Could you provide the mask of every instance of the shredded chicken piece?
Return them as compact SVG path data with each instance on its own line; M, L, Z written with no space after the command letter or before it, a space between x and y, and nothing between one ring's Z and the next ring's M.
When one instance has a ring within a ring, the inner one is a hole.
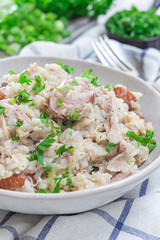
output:
M50 100L50 107L52 112L61 117L69 117L68 109L70 106L70 111L72 116L76 113L76 109L79 109L80 112L85 106L85 104L91 102L93 105L94 101L94 93L90 86L87 83L83 82L78 85L78 87L72 86L71 85L69 86L73 89L68 91L64 89L55 90L51 93ZM63 100L63 102L61 106L58 106L57 103L57 98L59 98ZM68 85L66 86L66 85L63 87L69 87Z
M5 155L9 157L11 154L11 143L9 141L5 141L4 144Z
M125 166L127 161L129 157L129 150L127 144L123 139L120 144L120 150L119 148L120 153L112 159L109 163L107 167L108 170L112 172L118 172L122 171L123 167Z
M8 140L10 137L10 136L9 132L7 128L6 121L3 114L1 114L0 117L0 126L3 132L4 138L4 140Z
M17 107L16 109L15 107L15 113L18 119L18 120L23 121L25 121L29 123L31 122L30 118L22 111Z
M118 123L117 108L114 100L114 96L112 95L110 95L110 102L108 109L108 116L106 120L107 122L108 127L109 125L109 131L107 137L109 141L115 143L115 144L119 143L122 139L121 135L119 131Z
M134 170L133 172L132 170L128 172L120 173L115 176L111 179L111 182L115 182L123 179L134 174Z

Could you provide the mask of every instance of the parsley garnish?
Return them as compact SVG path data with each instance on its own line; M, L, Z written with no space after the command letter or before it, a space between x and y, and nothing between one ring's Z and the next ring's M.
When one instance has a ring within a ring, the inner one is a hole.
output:
M96 77L93 77L92 73L93 69L87 69L85 73L84 71L81 75L81 77L86 78L90 80L92 85L96 86L100 86L97 84L98 77L94 78Z
M63 99L58 97L57 96L56 102L57 106L62 106L63 104Z
M109 91L113 90L112 89L111 85L107 84L106 85L104 88L108 88Z
M34 101L29 99L31 95L24 89L25 90L19 90L17 91L18 93L19 98L18 96L19 105L20 104L25 104L29 102Z
M62 176L60 177L54 178L55 180L56 185L54 189L53 193L60 193L60 183L62 179L67 178L67 183L65 184L71 188L72 188L72 181L69 177L69 169L68 171L69 167L66 168L66 173L62 174Z
M128 131L126 134L128 137L134 139L142 145L144 146L148 146L149 152L151 152L156 146L156 141L153 139L152 139L154 135L154 131L148 130L146 130L146 135L144 136L137 135L136 133L132 131Z
M63 87L59 89L63 89L67 91L72 90L72 87L71 89L68 85L68 87Z
M41 113L39 118L40 118L42 123L46 124L46 127L49 127L48 121L50 116L46 113L44 112L42 113Z
M16 75L17 73L11 70L9 70L9 74L12 75Z
M78 121L80 121L81 117L79 112L78 114L79 111L79 108L76 108L76 111L73 118Z
M72 121L75 120L80 121L81 117L79 112L78 114L79 110L79 108L76 108L76 111L73 117L71 114L70 109L69 107L68 110L67 110L69 114L69 118L67 122L67 128L73 128L74 123L73 125Z
M36 191L34 192L36 193L47 193L44 189L40 189Z
M35 104L33 102L28 106L33 107L34 110L35 108Z
M35 155L31 155L30 157L26 157L29 161L30 162L36 160L37 160L37 156Z
M51 166L47 166L43 169L45 169L45 173L48 174L52 169L52 167Z
M73 147L74 148L70 148L69 151L74 152L75 152L75 148Z
M74 79L71 83L70 85L74 86L75 85L79 85L79 83Z
M39 163L44 166L43 157L43 151L50 147L52 144L53 143L55 142L55 139L52 139L53 135L51 134L49 134L36 148L36 155Z
M9 158L12 159L12 157L13 156L9 155Z
M70 187L68 188L72 188L73 186L72 187L72 182L71 178L67 178L67 182L66 185Z
M69 119L67 121L67 128L73 128L74 124L72 123L73 117L71 114L70 110L70 106L67 110L69 114Z
M27 70L21 74L19 80L16 82L22 84L26 83L27 85L31 85L29 84L32 83L32 82Z
M16 97L18 96L15 97L10 99L8 103L11 105L15 105L13 104L17 103Z
M69 72L69 74L74 72L74 68L72 68L67 65L63 65L61 61L57 61L56 64L60 65L62 69L66 71L68 74Z
M55 87L55 89L57 89L59 91L63 89L67 91L72 90L72 87L71 89L68 85L68 87L63 87L59 88Z
M64 145L60 147L56 153L56 155L59 155L69 150L66 146L65 143Z
M19 136L13 137L12 135L11 140L14 141L20 140L20 137Z
M32 89L35 93L39 93L40 92L44 89L45 89L45 83L44 83L39 75L36 75L35 78L36 83Z
M5 109L6 108L0 105L0 116L4 111Z
M72 131L68 131L68 133L71 137L72 135Z
M111 151L109 150L114 150L115 148L115 144L111 142L108 142L107 145L106 149L104 150L109 153Z
M21 127L23 123L23 122L24 121L17 121L15 125L12 126Z
M54 121L50 119L51 123L53 126L53 136L60 136L61 134L61 127Z
M98 170L98 167L94 166L92 166L92 168L90 172L91 173L94 171Z

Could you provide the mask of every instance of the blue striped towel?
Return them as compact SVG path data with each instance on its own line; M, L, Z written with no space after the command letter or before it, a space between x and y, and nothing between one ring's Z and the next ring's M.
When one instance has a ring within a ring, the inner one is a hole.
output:
M141 239L150 240L156 240L160 239L160 170L157 170L152 176L127 194L121 198L107 205L81 214L60 216L59 215L47 216L26 215L12 212L2 211L0 209L0 240L83 240L137 240ZM37 55L53 56L79 58L92 61L98 61L90 45L90 37L84 36L71 45L56 44L49 42L38 42L30 44L23 49L20 55L26 56ZM160 69L160 60L159 51L152 49L144 50L137 49L132 47L128 47L128 52L132 52L134 54L136 61L143 65L146 78L150 81L160 82L157 77Z

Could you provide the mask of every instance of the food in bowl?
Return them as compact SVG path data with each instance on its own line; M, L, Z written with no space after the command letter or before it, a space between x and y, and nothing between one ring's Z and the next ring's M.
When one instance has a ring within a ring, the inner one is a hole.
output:
M20 74L11 71L6 75L1 87L0 94L0 188L3 189L25 192L48 193L55 193L75 191L92 188L108 184L125 178L135 173L140 165L146 161L150 152L156 147L156 142L153 138L154 134L153 128L151 123L145 123L143 116L139 112L139 105L138 100L143 94L136 92L130 92L125 86L119 85L112 86L107 83L105 87L97 84L98 77L92 76L92 69L88 69L77 77L72 77L71 74L74 69L58 61L56 64L46 64L44 68L39 66L35 63L31 64L29 68Z
M129 10L123 10L114 14L112 17L107 20L106 25L107 29L113 34L120 36L124 38L131 39L144 40L160 36L160 16L156 14L156 9L152 9L147 11L140 11L135 7L133 7Z

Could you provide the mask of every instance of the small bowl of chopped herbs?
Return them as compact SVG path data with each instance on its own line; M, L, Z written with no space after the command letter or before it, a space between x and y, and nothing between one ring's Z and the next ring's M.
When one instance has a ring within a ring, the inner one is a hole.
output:
M120 12L115 13L112 17L108 19L105 25L107 30L107 34L109 38L114 39L120 42L131 45L141 48L145 49L146 48L153 47L159 49L160 49L160 16L156 14L156 9L152 9L147 11L140 11L135 7L133 7L129 10L124 10Z

